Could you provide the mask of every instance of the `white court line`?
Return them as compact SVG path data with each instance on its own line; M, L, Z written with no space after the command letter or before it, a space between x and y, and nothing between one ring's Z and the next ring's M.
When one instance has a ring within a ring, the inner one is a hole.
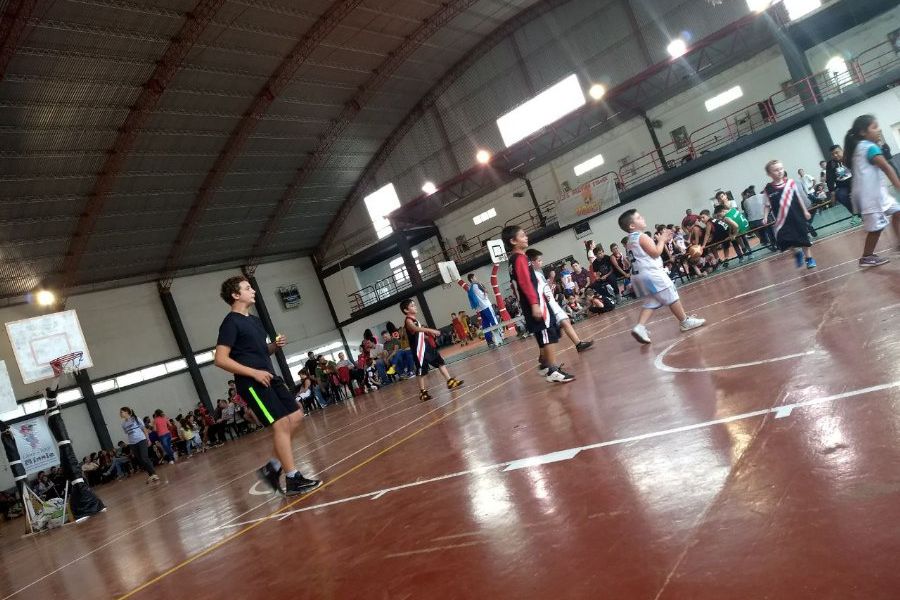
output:
M671 367L665 364L664 359L673 349L685 340L700 334L722 324L731 323L735 317L739 317L772 303L778 302L788 297L845 277L860 273L859 269L828 278L768 300L729 315L728 319L715 322L677 339L664 349L654 360L654 366L660 370L670 372L706 372L726 370L758 365L791 359L814 354L815 350L755 361L730 365L696 368L683 368ZM855 259L834 266L835 267L857 261ZM766 286L760 290L767 289L773 286Z
M185 507L210 497L239 480L255 473L255 469L234 477L222 483L206 493L195 497L155 517L117 534L99 546L75 558L5 596L2 600L6 600L92 555L133 533L160 520ZM621 312L615 319L601 319L595 323L589 322L586 327L580 328L579 334L588 332L599 333L625 319L628 313L641 306L637 301L620 308ZM752 264L717 277L697 280L684 285L679 289L696 289L728 278L733 274L738 274L765 262L781 258L780 253L762 258ZM742 293L738 297L744 297L842 266L857 261L853 259L818 269L814 272L805 272L798 276ZM301 446L298 450L326 439L343 430L350 428L373 415L406 402L408 398L404 398L372 413L366 415L355 421L323 435ZM371 422L302 455L301 458L327 445L373 424ZM824 243L853 233L857 230L849 230L828 237ZM699 310L732 301L733 297L695 308ZM597 341L627 334L629 330L624 330L593 340ZM514 357L528 350L524 347L520 350L511 350L509 357ZM472 373L493 365L489 363L481 367L477 367L466 373ZM417 405L413 405L380 420L385 420ZM668 320L668 316L649 322L653 324ZM560 351L565 352L573 350L573 346ZM433 389L440 388L439 384L428 388ZM452 475L434 479L434 481L456 475ZM363 494L360 498L368 497L373 494ZM266 505L270 500L255 507ZM400 486L395 489L401 489L409 486ZM517 366L529 361L522 361ZM423 482L408 485L418 485Z
M465 470L382 489L292 510L281 514L279 521L289 516L309 511L318 510L367 498L374 500L388 493L461 477L475 475L496 471L506 472L511 471L510 466L517 465L516 469L526 468L569 459L582 452L657 438L771 414L778 416L779 411L790 410L836 401L900 387L900 380L867 387L786 405L756 410L693 424L566 449L534 457L528 457ZM211 531L244 526L269 519L267 516L243 522L220 526Z

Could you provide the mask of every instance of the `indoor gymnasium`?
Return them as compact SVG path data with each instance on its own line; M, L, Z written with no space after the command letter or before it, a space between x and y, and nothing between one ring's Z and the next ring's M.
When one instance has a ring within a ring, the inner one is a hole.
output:
M896 0L0 0L0 599L613 600L895 600L900 594L900 162L900 11Z

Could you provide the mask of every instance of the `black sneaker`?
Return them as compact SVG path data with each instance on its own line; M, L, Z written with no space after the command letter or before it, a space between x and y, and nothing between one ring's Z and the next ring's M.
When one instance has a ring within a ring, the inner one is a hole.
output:
M298 471L293 477L289 476L285 478L286 486L285 495L290 496L307 493L320 486L322 482L318 480L305 479Z
M268 485L272 491L284 493L280 485L280 478L282 471L281 467L277 470L273 469L270 463L265 463L267 464L257 470L257 475L260 480Z
M577 352L581 352L586 350L592 347L593 345L593 341L582 341L575 345Z

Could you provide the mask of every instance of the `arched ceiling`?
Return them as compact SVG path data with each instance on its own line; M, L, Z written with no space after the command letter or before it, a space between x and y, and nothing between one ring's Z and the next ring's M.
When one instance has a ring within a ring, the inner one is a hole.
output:
M45 281L80 289L101 283L145 281L181 273L313 252L327 232L346 226L350 208L370 183L391 174L414 171L417 153L406 147L424 121L444 128L444 141L458 142L464 89L478 102L476 91L509 77L508 66L491 54L500 39L515 32L526 61L544 50L544 62L525 70L509 97L520 100L581 60L577 46L602 47L596 39L566 40L566 28L606 6L622 7L626 0L309 0L302 3L267 0L0 0L0 297L18 297ZM616 45L632 72L647 62L626 40ZM448 174L460 168L459 149L451 149L441 160ZM637 19L645 26L657 13L635 0ZM664 14L696 0L650 2ZM430 140L418 158L435 153L439 140ZM485 115L513 100L484 107ZM716 18L723 23L733 19L734 10ZM558 42L549 53L549 38ZM558 52L568 47L568 60Z

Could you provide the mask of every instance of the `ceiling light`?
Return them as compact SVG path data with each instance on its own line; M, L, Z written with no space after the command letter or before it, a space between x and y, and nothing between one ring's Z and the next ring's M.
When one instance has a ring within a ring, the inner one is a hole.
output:
M477 162L484 165L489 163L492 157L491 153L483 149L479 149L476 154L476 158Z
M604 164L604 158L602 154L598 154L579 164L574 167L574 172L577 177Z
M822 6L821 0L784 0L784 4L789 16L792 21L796 20L810 13Z
M603 85L599 84L595 84L590 87L588 92L591 97L595 100L599 100L606 94L606 89Z
M677 58L683 56L687 51L687 44L682 38L678 38L674 40L667 46L667 50L673 58Z
M428 195L434 194L437 190L437 186L431 181L426 181L421 189L424 193Z
M44 289L42 289L36 292L35 297L36 302L41 306L51 306L56 303L56 298L55 294L51 291Z
M705 106L708 112L710 112L727 104L743 96L743 92L741 86L735 86L730 89L715 96L705 101Z

